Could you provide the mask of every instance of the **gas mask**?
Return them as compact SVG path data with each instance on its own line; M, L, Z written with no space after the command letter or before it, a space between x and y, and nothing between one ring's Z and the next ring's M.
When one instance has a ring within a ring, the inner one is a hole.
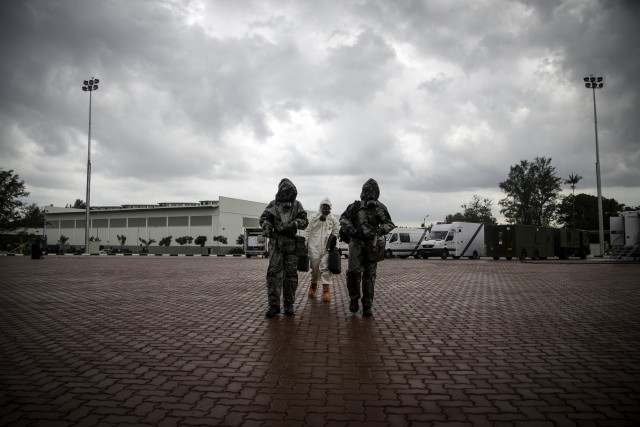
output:
M319 219L322 221L326 221L327 217L331 212L331 208L329 205L325 204L324 203L321 207L320 212L321 210L321 215Z
M367 190L364 195L364 199L368 208L376 207L377 205L375 194L372 190Z

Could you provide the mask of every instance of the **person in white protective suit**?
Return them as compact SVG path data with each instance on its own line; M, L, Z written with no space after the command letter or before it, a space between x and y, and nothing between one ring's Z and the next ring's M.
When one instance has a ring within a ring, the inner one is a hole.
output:
M323 287L323 301L330 301L330 286L332 283L331 274L328 269L329 259L329 250L336 245L340 224L338 218L331 214L332 205L329 198L324 198L320 204L319 212L314 215L309 221L309 225L306 231L311 271L311 284L308 293L309 298L315 298L319 282Z

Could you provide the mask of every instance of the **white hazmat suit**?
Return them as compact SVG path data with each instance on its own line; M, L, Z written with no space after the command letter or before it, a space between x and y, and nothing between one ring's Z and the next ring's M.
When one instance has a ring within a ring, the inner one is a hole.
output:
M337 241L340 226L338 218L330 213L331 206L331 202L329 198L325 198L321 201L319 211L314 216L309 219L309 225L306 230L311 270L311 286L309 290L309 297L314 298L318 283L323 284L323 300L327 302L330 298L329 288L332 282L331 275L328 269L329 259L329 253L327 249L327 244L330 236L334 235Z

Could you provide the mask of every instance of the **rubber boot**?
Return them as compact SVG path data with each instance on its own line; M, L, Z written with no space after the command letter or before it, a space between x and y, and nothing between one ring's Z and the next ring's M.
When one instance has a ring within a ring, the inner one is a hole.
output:
M317 283L311 283L311 285L308 292L308 297L311 298L315 298L316 296L317 287Z
M328 284L323 284L323 295L322 299L325 303L326 302L330 301L330 291L329 289L330 285Z

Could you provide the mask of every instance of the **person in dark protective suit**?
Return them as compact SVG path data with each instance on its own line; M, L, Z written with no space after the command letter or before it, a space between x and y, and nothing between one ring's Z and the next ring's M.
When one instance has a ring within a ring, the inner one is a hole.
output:
M347 286L350 299L350 311L354 313L359 311L358 301L361 297L364 316L372 316L372 306L374 294L378 256L376 245L378 238L389 233L395 226L385 205L378 200L380 192L377 182L373 179L368 179L363 186L360 199L350 204L340 218L340 232L342 239L349 242L349 251L348 268L346 274ZM362 283L362 292L359 288Z
M308 225L307 213L300 202L296 200L297 190L294 184L289 179L285 178L280 181L275 199L270 202L262 214L259 221L265 235L270 238L269 249L269 264L266 277L267 283L269 307L265 317L273 317L280 313L280 298L282 293L283 298L285 315L294 315L293 304L298 283L296 244L296 235L298 230L304 230Z

